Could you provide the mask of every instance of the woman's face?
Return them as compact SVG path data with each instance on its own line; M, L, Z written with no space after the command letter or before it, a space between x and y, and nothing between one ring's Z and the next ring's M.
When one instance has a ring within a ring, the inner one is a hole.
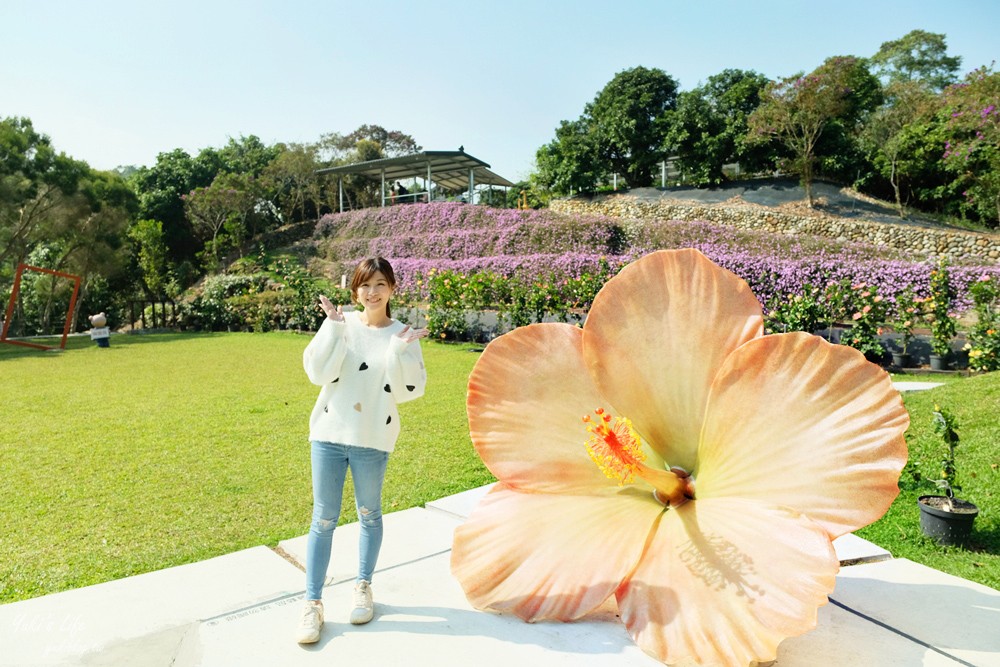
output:
M393 291L388 281L382 272L376 271L371 277L363 281L358 285L356 297L357 302L363 306L365 310L371 310L376 312L385 310Z

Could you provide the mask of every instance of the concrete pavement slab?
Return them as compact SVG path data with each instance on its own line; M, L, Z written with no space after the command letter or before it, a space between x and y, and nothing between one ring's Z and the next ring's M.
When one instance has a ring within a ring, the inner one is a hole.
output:
M1000 667L1000 591L932 569L905 559L893 559L888 561L860 565L842 569L832 599L864 616L927 645L929 651L944 653L978 667Z
M427 503L426 508L452 515L464 519L468 517L479 502L495 484L489 484Z
M460 523L459 518L418 507L383 515L384 536L378 562L379 571L451 550L453 531ZM358 548L360 525L356 522L336 527L334 533L331 559L327 575L327 584L355 580L358 568ZM305 566L307 534L281 543L279 545L303 570ZM305 586L303 574L302 589Z
M293 637L300 609L298 605L270 607L260 613L232 620L209 621L198 628L197 641L187 645L188 654L180 656L174 667L239 664L296 665L367 664L381 667L408 666L467 666L552 665L574 667L629 665L654 667L660 663L644 655L628 637L620 623L614 622L614 612L606 609L579 623L524 623L514 617L474 611L450 571L450 554L444 553L377 573L373 585L376 607L376 620L365 626L352 626L348 622L353 584L347 581L328 587L323 594L327 620L319 643L299 647Z
M931 389L942 385L944 383L936 382L902 381L896 381L892 384L899 392L912 391L919 391Z
M582 620L574 623L542 622L527 624L514 617L473 610L450 572L450 554L439 554L377 573L373 586L376 603L376 619L365 627L348 624L352 582L341 582L325 589L326 624L319 643L299 647L293 639L301 598L279 600L261 605L258 609L207 620L189 634L173 667L258 664L295 666L366 663L383 667L466 667L507 667L512 664L596 667L655 667L660 663L641 652L628 637L611 603ZM827 665L956 667L960 665L992 665L996 655L981 654L979 662L969 663L873 619L836 600L820 608L816 630L787 640L780 645L776 667L814 667Z
M808 633L787 639L778 646L777 659L772 667L817 667L840 666L871 667L971 667L951 656L934 651L919 642L857 615L854 611L830 602L819 609L817 628Z
M324 590L327 623L319 643L302 647L293 640L303 598L303 572L264 546L199 563L0 607L0 665L109 667L113 665L192 667L197 666L370 664L380 667L552 665L605 667L659 665L634 645L618 619L613 601L576 623L541 622L528 625L513 617L474 610L449 570L452 531L489 488L483 487L421 507L386 515L384 550L373 583L377 615L370 625L353 626L348 623L357 557L358 524L338 527L334 540L333 583ZM850 534L834 543L842 561L867 563L842 568L830 602L819 609L817 629L781 643L776 667L813 667L819 665L1000 667L1000 592L903 560L886 560L886 551ZM304 559L305 536L282 543L293 559Z
M13 666L102 664L165 665L189 631L202 619L299 591L303 588L301 572L267 547L256 547L221 557L19 602L0 606L0 664ZM95 662L101 655L131 644L136 644L135 655L126 662Z

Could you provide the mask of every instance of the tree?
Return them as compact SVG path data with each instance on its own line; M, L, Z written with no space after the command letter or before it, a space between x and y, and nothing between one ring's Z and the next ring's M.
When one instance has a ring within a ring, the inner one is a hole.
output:
M224 174L216 178L209 186L196 188L183 197L186 212L191 220L198 238L204 242L206 249L206 257L211 259L210 266L216 269L220 264L220 251L223 241L227 241L235 248L246 238L246 222L256 202L256 197L246 180L253 177L241 177L236 175Z
M146 293L152 297L160 297L165 295L169 281L169 273L168 250L164 238L161 220L139 220L129 228L127 235L133 244L136 259Z
M945 35L918 30L913 30L900 39L882 43L878 52L870 59L879 74L889 83L914 81L923 83L935 91L940 91L957 80L957 75L961 65L961 56L948 56Z
M378 125L369 125L365 124L346 135L331 133L322 136L317 146L320 157L329 166L345 163L355 156L359 142L364 141L375 142L380 148L378 157L396 157L421 151L422 147L418 145L412 136L399 131L390 131Z
M865 181L870 176L871 168L861 144L861 132L869 117L884 101L883 89L879 81L871 72L866 60L853 57L835 57L829 59L817 70L843 86L847 103L845 111L830 121L820 138L816 147L817 163L817 173L841 183L857 183Z
M381 148L381 157L397 157L422 151L422 147L409 135L399 131L390 131L378 125L363 125L342 139L342 147L348 150L356 147L361 141L366 140L378 144Z
M879 101L870 84L858 88L858 82L863 80L863 63L853 57L833 57L810 74L790 77L771 83L766 87L761 104L751 115L748 122L750 129L749 140L754 143L776 140L789 150L792 156L787 164L788 171L798 174L806 193L807 205L813 206L812 183L814 179L818 148L821 137L833 126L841 133L847 128L853 128L869 107Z
M398 131L389 131L377 125L363 125L353 132L345 136L335 133L323 135L316 146L318 158L324 166L335 166L404 155L420 151L421 148L411 136ZM350 208L380 205L381 201L380 182L372 178L360 176L353 176L343 179L344 195Z
M60 215L60 205L77 192L81 178L90 170L86 163L74 160L64 154L55 152L48 137L36 131L28 118L5 118L0 121L0 267L13 258L14 266L24 260L38 240L46 237L45 227Z
M536 151L536 172L535 179L538 184L559 194L568 194L574 191L581 192L592 192L601 175L597 150L586 123L582 119L575 121L561 121L554 140Z
M267 167L262 177L266 189L272 193L274 203L284 223L303 221L311 217L318 218L323 194L319 178L315 173L320 167L318 156L318 148L316 144L296 144L279 144L280 151L276 157Z
M211 184L217 173L218 165L214 155L206 155L197 160L181 149L158 154L155 166L142 168L133 175L131 182L139 197L138 218L158 220L163 224L163 236L169 250L171 262L178 263L193 259L200 248L191 223L186 217L183 197L194 190Z
M888 180L892 188L898 212L901 218L905 218L905 209L902 194L902 182L918 170L919 166L915 161L907 129L917 121L933 113L934 96L926 86L916 81L898 81L890 84L887 90L887 102L868 119L862 133L862 141L878 173Z
M664 159L662 148L670 112L676 108L678 83L661 69L648 69L640 66L620 72L603 88L585 109L584 118L599 158L610 171L623 175L631 188L652 186L655 167Z
M754 72L729 69L709 78L705 84L691 91L681 93L665 141L666 152L676 152L679 165L687 180L695 185L718 184L724 180L723 165L736 162L749 171L758 171L766 162L766 153L759 145L749 145L745 142L748 116L760 105L760 95L768 82L767 77Z
M247 137L242 136L237 140L230 137L225 147L215 151L219 164L216 174L220 173L250 175L260 177L267 168L277 157L281 152L280 145L266 146L255 134ZM204 149L201 154L209 153L212 149Z
M82 276L79 296L72 316L75 329L82 309L90 300L93 287L119 281L119 275L125 272L128 256L122 252L126 231L137 207L135 194L123 179L113 172L94 171L88 168L80 182L78 195L67 203L61 231L53 245L59 254L54 265L58 269ZM111 304L98 304L102 310L107 310Z
M969 73L962 83L950 86L944 93L945 102L947 142L944 159L947 168L965 185L966 209L973 212L991 226L996 228L1000 222L1000 73L993 72L992 68L982 67Z

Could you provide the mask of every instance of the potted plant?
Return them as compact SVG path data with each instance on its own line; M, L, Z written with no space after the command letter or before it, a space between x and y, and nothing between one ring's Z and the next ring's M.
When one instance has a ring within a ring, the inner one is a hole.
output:
M945 490L946 495L926 495L918 497L918 506L920 510L920 525L924 534L935 539L938 543L951 545L963 542L970 534L974 520L979 511L977 506L970 502L955 497L954 492L962 489L957 483L956 449L959 443L958 425L953 415L935 404L933 415L933 424L934 432L941 437L945 445L945 453L942 463L941 479L935 481L937 486Z
M886 351L881 342L882 330L880 326L885 320L888 304L875 287L864 283L853 285L850 295L850 303L852 326L841 337L841 343L861 351L869 361L880 364Z
M969 341L965 347L969 357L969 366L973 371L986 372L1000 370L1000 277L993 275L984 275L970 286L969 291L972 296L977 318L969 333Z
M947 369L949 355L951 351L951 342L956 332L956 322L951 310L954 294L946 263L942 261L930 274L930 298L927 303L926 317L931 327L931 345L930 366L932 370L943 370Z
M908 351L909 346L914 336L914 328L918 314L918 309L923 300L916 297L911 288L907 288L896 296L894 318L891 324L892 329L899 334L899 351L892 351L893 365L899 368L906 368L911 366L911 357Z

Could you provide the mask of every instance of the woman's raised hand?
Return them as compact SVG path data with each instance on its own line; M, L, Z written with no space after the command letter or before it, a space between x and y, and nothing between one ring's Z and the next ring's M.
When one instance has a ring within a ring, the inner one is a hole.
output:
M427 336L429 333L428 329L424 328L413 329L407 324L404 329L399 332L398 337L402 339L407 343L411 343Z
M342 313L342 306L338 305L336 306L324 295L319 295L320 306L330 320L338 322L344 322L344 317Z

